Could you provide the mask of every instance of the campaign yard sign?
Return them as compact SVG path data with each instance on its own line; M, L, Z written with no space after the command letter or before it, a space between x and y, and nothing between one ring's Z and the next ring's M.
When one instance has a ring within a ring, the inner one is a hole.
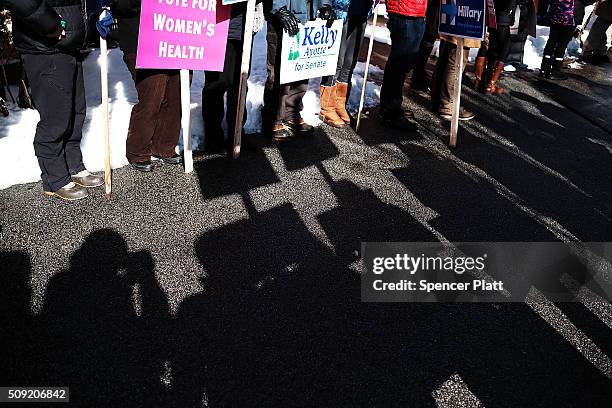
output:
M439 33L462 38L483 40L485 36L485 23L486 9L485 0L441 0Z
M343 20L336 20L330 29L326 26L327 22L323 20L318 19L300 25L299 33L292 37L285 33L282 42L282 58L280 74L280 83L284 84L319 77L327 76L335 74L338 60L343 26Z
M222 71L229 27L230 7L218 4L217 0L142 0L141 8L140 31L136 66L140 68L179 69Z

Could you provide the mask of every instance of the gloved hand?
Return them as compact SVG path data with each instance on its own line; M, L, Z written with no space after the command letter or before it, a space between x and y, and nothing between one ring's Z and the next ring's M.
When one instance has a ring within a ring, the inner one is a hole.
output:
M330 5L324 5L318 10L319 16L320 18L327 21L327 25L326 23L327 28L331 28L334 22L337 18L337 16L335 12L331 7Z
M111 13L109 9L103 8L100 12L100 19L96 23L96 28L102 38L106 38L110 33L112 29L113 23L113 18Z
M289 36L293 37L299 33L299 24L300 22L294 14L284 6L280 10L275 13L275 16L282 26L287 32Z

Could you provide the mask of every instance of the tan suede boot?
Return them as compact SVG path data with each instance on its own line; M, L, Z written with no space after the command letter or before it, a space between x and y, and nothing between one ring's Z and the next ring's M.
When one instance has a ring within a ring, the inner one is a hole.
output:
M336 112L335 104L336 92L336 87L335 85L331 87L321 86L320 89L320 116L323 121L328 124L335 127L339 128L344 126L346 124L344 122Z
M337 115L347 124L351 124L351 117L346 109L347 96L348 90L348 83L337 82L336 99L335 107Z

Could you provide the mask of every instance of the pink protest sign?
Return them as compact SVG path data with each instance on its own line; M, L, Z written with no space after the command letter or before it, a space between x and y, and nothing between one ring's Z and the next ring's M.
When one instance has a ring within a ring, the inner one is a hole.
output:
M229 26L230 6L222 6L220 1L212 0L142 0L138 50L136 67L140 68L181 69L223 71L225 51Z

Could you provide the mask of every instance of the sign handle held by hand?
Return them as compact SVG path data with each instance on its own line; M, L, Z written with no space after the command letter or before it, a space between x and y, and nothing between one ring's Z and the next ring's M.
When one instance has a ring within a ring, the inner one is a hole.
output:
M185 172L190 174L193 170L193 159L191 133L191 106L190 83L190 71L186 69L180 69L180 76L181 98L181 106L182 112L181 121L181 125L183 140L184 158Z
M243 37L243 42L242 59L240 80L239 84L238 103L236 119L234 131L234 135L228 135L233 138L233 150L231 153L232 158L236 159L240 156L242 140L243 123L248 85L248 78L250 69L252 44L253 38L253 29L255 17L256 0L248 0L245 25Z
M103 137L105 148L105 168L104 172L105 188L105 194L107 199L110 200L112 195L112 185L111 166L110 151L109 104L108 62L108 48L106 38L100 36L100 50L101 82L102 99L103 123ZM100 20L102 20L106 14L104 11L100 15Z
M373 50L373 46L375 39L375 34L377 26L377 22L379 11L379 2L376 2L374 9L372 29L369 41L369 45L367 57L365 64L365 67L361 95L357 117L356 127L355 129L357 133L360 127L362 112L364 105L370 63Z
M464 39L461 37L457 37L456 60L456 75L453 96L453 109L451 123L450 141L449 144L452 147L456 147L457 143L458 124L459 120L460 106L461 91L463 71L463 67Z

